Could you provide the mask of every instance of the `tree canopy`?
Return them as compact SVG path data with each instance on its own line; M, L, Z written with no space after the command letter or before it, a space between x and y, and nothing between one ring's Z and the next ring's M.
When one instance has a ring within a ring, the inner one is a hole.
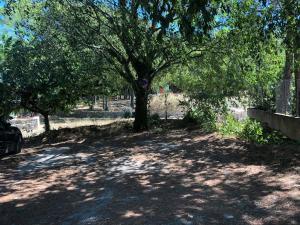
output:
M251 103L258 107L270 110L275 108L275 90L281 79L290 79L293 74L295 78L295 88L296 110L299 114L300 105L299 26L299 0L258 1L254 0L238 1L223 1L206 0L201 2L194 0L165 1L123 0L114 1L108 0L43 0L39 1L23 0L8 0L2 10L3 18L13 29L16 34L4 41L1 62L2 79L1 88L6 93L14 91L16 99L5 97L1 104L8 109L19 103L22 107L47 115L54 113L58 110L66 110L70 106L75 105L79 98L95 95L107 95L117 92L125 81L135 93L136 103L134 128L138 131L148 129L147 114L147 103L153 80L167 76L192 98L202 101L207 100L211 103L224 102L224 98L241 97L248 98Z

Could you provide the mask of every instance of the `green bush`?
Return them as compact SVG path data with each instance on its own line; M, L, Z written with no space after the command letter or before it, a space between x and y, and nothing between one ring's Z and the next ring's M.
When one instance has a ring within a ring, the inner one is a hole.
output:
M159 126L161 122L159 114L155 113L156 114L151 115L148 120L149 125L150 127L154 127Z
M126 118L131 118L132 116L133 115L131 110L127 109L126 108L123 112L123 117Z
M197 123L197 115L196 111L192 110L188 110L190 111L187 111L183 118L183 121L187 123Z
M239 136L245 140L255 143L264 144L282 144L287 141L291 141L289 139L284 136L278 131L272 129L262 125L261 123L254 120L248 119L245 123L243 130Z
M189 123L199 124L203 130L208 131L206 132L211 132L216 130L216 126L217 116L215 112L208 106L201 106L203 107L198 107L190 108L185 115L183 119L184 122Z
M218 131L223 135L227 136L228 135L238 135L242 132L244 125L244 123L239 121L232 116L231 114L227 114L225 117L224 122L218 127Z
M125 111L123 115L124 118L131 118L131 113L129 111Z
M244 140L248 141L252 143L265 144L282 144L287 139L279 132L263 126L262 125L261 123L251 119L248 119L241 121L236 120L232 115L228 114L222 124L219 126L218 131L223 135L234 135Z
M244 124L243 128L241 132L238 136L241 138L250 142L256 143L263 144L267 143L266 138L265 140L264 130L260 123L256 121L248 119L244 122Z

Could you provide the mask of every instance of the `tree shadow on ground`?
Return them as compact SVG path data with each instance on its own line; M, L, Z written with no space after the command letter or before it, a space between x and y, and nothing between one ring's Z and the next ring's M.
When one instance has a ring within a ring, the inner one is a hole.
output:
M5 158L0 161L0 216L2 224L60 224L64 225L81 224L211 224L300 224L299 205L299 174L296 169L299 164L299 151L291 146L285 147L277 147L253 146L234 139L223 139L214 134L204 133L200 131L174 128L165 133L146 132L138 134L121 131L107 136L90 135L93 131L82 134L77 130L72 141L58 139L50 141L40 147L36 142L28 143L28 147L23 154ZM289 163L282 163L281 158L287 158Z

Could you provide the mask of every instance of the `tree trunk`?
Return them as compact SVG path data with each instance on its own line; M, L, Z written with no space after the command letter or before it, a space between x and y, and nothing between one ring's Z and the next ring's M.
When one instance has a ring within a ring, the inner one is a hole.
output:
M140 89L141 90L139 90L135 92L136 96L135 118L134 125L134 130L138 132L141 131L147 130L148 128L147 108L148 94L148 92Z
M103 96L102 98L103 102L102 100L103 104L101 105L103 106L103 110L105 110L105 96Z
M295 55L295 91L296 107L296 116L299 117L300 115L300 50L298 50L298 53L296 50Z
M108 98L106 95L104 98L105 101L104 108L105 111L109 111L108 104Z
M166 92L164 97L165 97L164 105L165 103L165 121L167 121L168 117L168 95Z
M103 96L103 109L104 111L108 111L109 110L108 107L108 98L105 96Z
M130 93L130 105L133 110L134 108L134 92L131 88Z
M300 117L300 68L298 68L295 72L295 91L296 97L295 95L296 99L296 116L299 117Z
M286 52L286 56L285 65L282 82L281 82L280 86L279 95L279 99L278 103L276 107L276 111L277 113L286 114L289 112L291 88L291 82L292 68L293 56L287 49Z
M94 107L98 106L97 105L97 96L94 96Z
M44 119L44 125L45 131L46 133L50 131L50 127L49 116L48 114L45 114L43 115Z
M126 98L127 100L130 99L130 89L128 87L126 90Z

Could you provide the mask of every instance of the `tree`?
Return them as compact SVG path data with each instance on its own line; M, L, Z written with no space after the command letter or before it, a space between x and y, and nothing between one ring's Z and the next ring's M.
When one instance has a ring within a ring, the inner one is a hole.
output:
M10 113L18 109L19 108L18 105L19 105L18 98L17 99L13 89L10 86L6 85L1 81L0 82L0 94L1 92L0 99L0 118L4 118L6 119L9 117Z
M284 65L284 47L282 39L270 31L274 25L271 24L273 15L270 13L270 9L261 2L252 0L245 1L236 1L231 7L231 13L226 25L231 28L228 31L228 43L230 39L234 52L231 53L232 56L238 58L240 70L243 74L240 79L245 80L245 87L244 88L248 96L251 105L264 110L275 111L276 97L277 86L281 78L282 69Z
M107 97L110 96L117 95L120 91L124 84L124 78L120 77L113 76L110 71L103 71L102 67L103 68L107 63L104 58L102 58L95 54L95 53L84 47L82 48L76 48L76 45L72 50L77 59L78 67L76 71L78 75L78 79L76 85L78 88L78 93L80 93L80 98L90 105L93 105L95 100L95 96L103 96L107 101Z
M189 60L186 65L171 71L172 79L180 89L185 90L190 99L191 107L196 103L204 109L206 106L210 108L216 108L219 112L226 103L225 99L232 98L247 99L252 106L267 110L274 110L275 104L275 93L276 87L281 76L280 73L284 63L283 59L284 51L281 40L277 38L274 34L269 34L262 29L262 24L266 24L265 11L258 15L258 9L263 6L253 1L235 1L230 6L230 14L226 13L219 15L220 25L218 29L215 29L213 37L207 40L206 46L214 46L214 48L207 52L199 59Z
M211 24L216 13L216 1L202 1L200 4L196 1L192 0L188 1L184 0L180 1L142 1L143 0L131 1L122 0L116 1L98 1L88 0L84 1L72 0L64 0L60 1L47 1L45 13L48 18L50 18L58 30L65 33L71 43L79 46L83 46L90 49L104 58L108 64L103 70L107 70L124 78L132 87L135 93L136 99L136 107L134 127L137 132L148 128L147 117L147 104L148 96L153 79L165 70L175 64L182 62L184 58L193 57L203 51L205 47L197 45L191 48L187 47L190 40L196 37L198 41L207 34L212 28Z
M1 66L1 70L3 82L7 87L10 87L18 97L20 106L33 112L40 113L44 117L46 133L50 130L49 115L55 113L59 110L67 110L69 106L74 105L78 96L76 88L77 77L74 75L72 65L70 60L71 56L66 51L62 52L61 49L55 48L53 44L41 41L36 41L31 43L27 43L21 40L17 40L11 44L13 45L5 51L5 59Z
M75 45L70 45L66 40L64 36L55 29L55 21L51 21L46 15L45 1L34 2L29 0L22 1L7 1L5 8L5 13L3 17L14 31L14 35L7 44L6 50L1 67L3 74L3 79L6 87L11 87L16 92L11 96L18 96L20 106L28 110L42 114L44 116L46 132L50 129L49 116L59 111L63 111L68 110L75 105L79 99L86 98L96 94L107 94L115 88L116 84L107 74L103 74L101 69L105 62L103 57L100 57L88 48Z
M20 108L19 105L20 100L16 93L16 92L15 88L4 82L4 75L2 72L3 67L5 60L6 52L11 49L10 48L12 43L12 39L4 35L0 41L0 94L0 118L2 118L7 119L11 113L11 112L16 111Z
M282 103L282 107L278 107L278 112L283 113L287 113L287 110L289 103L291 84L292 75L294 74L295 80L295 94L294 94L296 101L295 103L296 107L296 115L299 116L300 110L300 86L299 73L296 71L300 71L299 67L300 63L299 53L300 45L300 33L299 29L300 25L300 2L297 0L279 0L269 1L261 0L265 8L267 19L261 24L261 28L267 33L276 35L276 37L282 39L285 49L285 65L283 71L281 89L279 94L280 100Z

